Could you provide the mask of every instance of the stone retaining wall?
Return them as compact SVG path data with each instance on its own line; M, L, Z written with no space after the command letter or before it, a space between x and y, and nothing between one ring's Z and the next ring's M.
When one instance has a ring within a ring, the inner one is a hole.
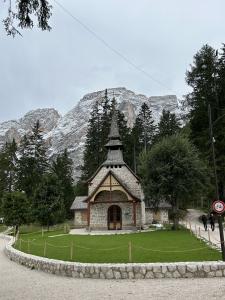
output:
M225 263L221 261L217 262L191 262L169 263L139 263L117 264L99 264L71 262L49 259L28 254L22 252L17 250L12 247L13 242L12 239L6 243L5 252L9 259L30 268L44 271L50 273L65 276L77 278L112 279L142 279L165 278L188 278L219 277L225 277Z

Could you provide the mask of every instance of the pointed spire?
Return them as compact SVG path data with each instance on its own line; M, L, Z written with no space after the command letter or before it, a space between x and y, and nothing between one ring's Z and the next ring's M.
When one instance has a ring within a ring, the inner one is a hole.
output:
M112 116L111 126L109 136L108 134L109 139L108 143L105 145L108 150L107 158L103 165L124 165L123 156L122 150L123 146L119 132L118 123L118 117L117 112L115 109Z
M120 136L118 126L118 116L116 110L114 110L111 123L110 131L109 136L108 134L109 139L118 139L116 138L120 139Z

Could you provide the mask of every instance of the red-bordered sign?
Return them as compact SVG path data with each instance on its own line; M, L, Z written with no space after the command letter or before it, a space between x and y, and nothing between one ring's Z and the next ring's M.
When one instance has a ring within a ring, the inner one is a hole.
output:
M220 214L224 212L225 210L225 203L223 201L217 200L218 201L214 201L212 205L212 209L217 213Z

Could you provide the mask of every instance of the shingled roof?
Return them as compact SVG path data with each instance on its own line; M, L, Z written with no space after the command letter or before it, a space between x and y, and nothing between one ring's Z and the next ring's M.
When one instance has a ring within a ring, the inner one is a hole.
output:
M73 202L71 208L69 209L73 210L86 209L87 209L87 204L88 203L84 202L87 198L87 196L77 196Z

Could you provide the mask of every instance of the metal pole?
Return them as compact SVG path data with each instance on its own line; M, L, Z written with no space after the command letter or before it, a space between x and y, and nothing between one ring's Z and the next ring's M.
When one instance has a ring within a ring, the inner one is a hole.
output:
M213 162L214 174L215 178L215 182L216 194L217 200L219 200L219 196L218 183L217 172L216 167L215 150L213 136L212 118L211 115L211 107L209 103L208 105L208 109L209 121L209 125L210 137L212 150Z
M209 103L208 105L209 124L209 127L210 135L212 150L213 160L214 174L215 178L215 182L216 194L217 200L219 200L219 195L218 182L216 166L215 152L213 136L212 118L211 113L211 107ZM223 228L222 219L221 215L218 215L219 231L220 235L220 239L222 256L222 260L225 261L225 254L224 239L224 235Z
M224 234L223 230L222 217L221 215L218 215L219 230L220 234L220 241L221 245L222 257L223 261L225 261L225 254L224 239Z

